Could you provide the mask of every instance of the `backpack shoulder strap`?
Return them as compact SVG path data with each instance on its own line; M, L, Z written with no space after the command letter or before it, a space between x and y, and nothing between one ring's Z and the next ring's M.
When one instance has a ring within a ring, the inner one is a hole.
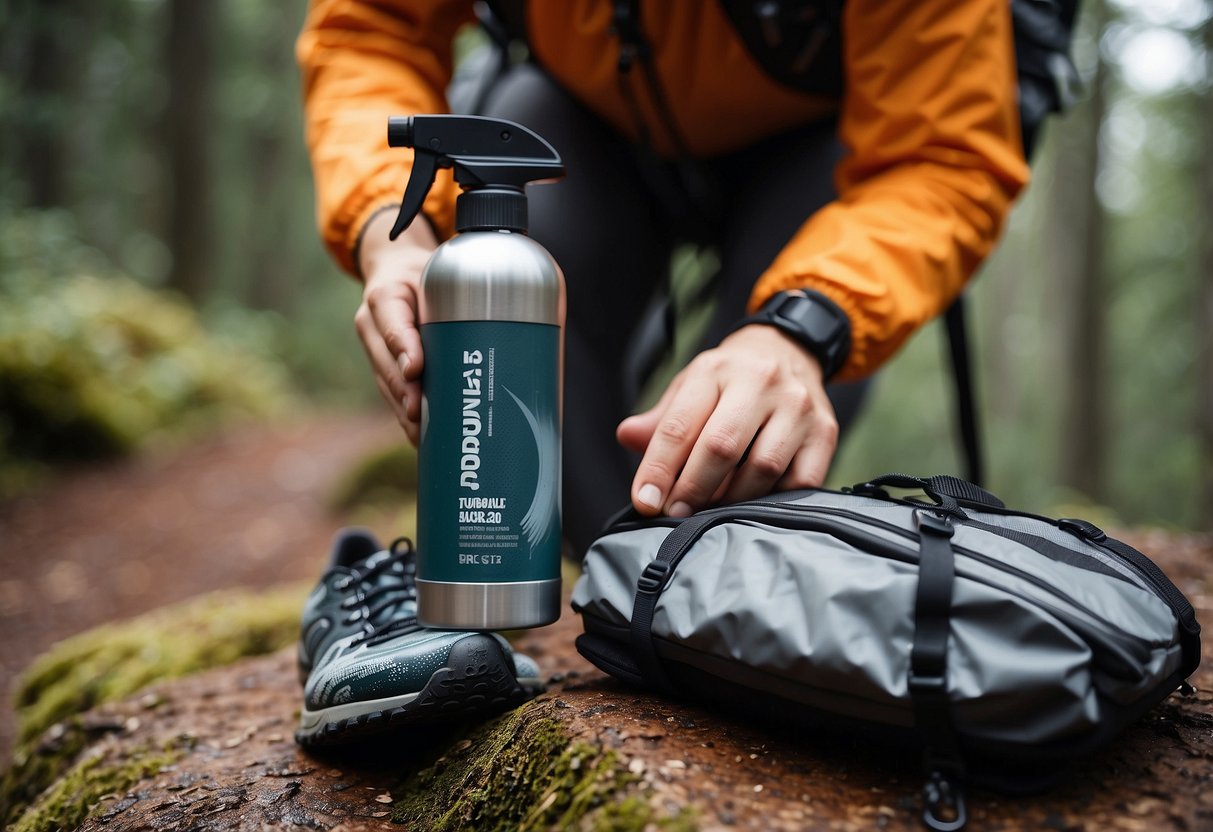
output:
M769 76L783 85L804 93L833 96L841 95L844 81L842 61L842 0L766 0L760 3L749 0L718 0L722 9L750 54Z

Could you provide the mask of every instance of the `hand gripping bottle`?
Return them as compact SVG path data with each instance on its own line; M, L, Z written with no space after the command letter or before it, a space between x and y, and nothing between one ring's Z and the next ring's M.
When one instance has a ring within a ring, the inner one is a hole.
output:
M420 330L424 350L418 496L418 618L424 626L482 630L535 627L556 621L560 610L560 385L563 275L548 251L527 236L526 183L560 177L565 172L560 157L548 143L527 128L508 121L471 116L421 115L389 119L389 145L415 149L415 162L391 236L394 240L418 215L439 168L452 168L462 192L456 200L456 236L439 246L426 265L421 281Z

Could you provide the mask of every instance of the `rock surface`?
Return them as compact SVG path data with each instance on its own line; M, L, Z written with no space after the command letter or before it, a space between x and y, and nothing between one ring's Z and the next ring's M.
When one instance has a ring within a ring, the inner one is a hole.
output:
M607 678L579 657L571 647L580 622L568 615L553 627L524 634L518 646L536 657L551 680L548 692L521 709L482 726L457 726L423 735L415 733L352 754L313 757L294 746L291 735L300 698L291 649L149 688L124 702L98 707L70 728L52 728L42 742L48 755L70 730L88 733L81 757L92 771L123 770L130 782L94 795L69 776L74 795L85 793L83 829L257 829L268 825L350 829L573 829L917 830L919 762L873 746L726 718L704 707L637 693ZM1197 676L1198 694L1168 699L1106 751L1076 769L1064 785L1041 796L1016 800L977 790L969 796L972 829L1147 830L1213 830L1213 675L1206 667ZM15 829L52 829L75 821L43 796Z
M536 656L553 683L537 701L485 724L409 734L353 754L319 757L302 753L290 739L300 699L291 648L128 692L138 683L290 641L295 611L272 612L267 596L257 596L262 630L238 624L249 645L239 646L229 628L192 625L181 607L165 612L224 649L209 651L150 619L156 638L93 631L62 666L54 701L90 705L114 695L126 697L73 716L60 707L37 709L47 719L64 717L23 746L0 786L0 819L16 805L29 805L11 827L17 831L58 828L184 830L287 828L393 829L846 830L918 830L919 761L874 744L727 717L701 706L640 694L615 683L582 660L571 646L580 624L573 618L522 636L518 646ZM0 558L6 570L0 585L0 674L9 678L52 641L104 622L231 584L265 587L287 579L314 579L336 520L327 508L336 473L396 432L374 420L336 418L322 423L219 440L182 453L82 474L36 499L0 507ZM1063 785L1041 796L1017 800L979 791L970 794L971 829L1138 830L1213 831L1213 673L1207 661L1194 678L1196 696L1170 698L1100 755L1076 767ZM1202 622L1213 621L1213 540L1148 531L1129 540L1156 558L1196 606ZM0 750L15 734L10 712L0 707ZM223 623L247 622L228 605ZM77 674L92 681L66 691Z

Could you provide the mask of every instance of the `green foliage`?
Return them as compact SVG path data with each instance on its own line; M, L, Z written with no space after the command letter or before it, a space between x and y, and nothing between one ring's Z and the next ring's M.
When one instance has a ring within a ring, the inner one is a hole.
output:
M19 721L20 742L27 745L58 721L105 702L120 699L153 682L179 677L208 668L226 665L242 657L267 653L289 644L298 637L299 614L306 591L302 586L290 586L268 592L230 591L210 594L186 603L160 609L125 622L106 625L61 642L32 664L18 682L15 698ZM16 755L19 763L25 750L24 745Z
M9 214L0 225L0 360L0 494L24 483L32 466L121 455L161 436L189 434L237 418L264 417L280 410L291 399L285 373L269 353L270 333L251 325L248 314L226 334L208 333L193 310L175 295L146 288L128 277L109 272L98 252L80 243L67 216L59 212Z

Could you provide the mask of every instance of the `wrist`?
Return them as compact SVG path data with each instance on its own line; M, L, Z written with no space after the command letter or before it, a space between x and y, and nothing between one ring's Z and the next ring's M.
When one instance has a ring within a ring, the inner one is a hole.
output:
M794 290L776 293L757 312L739 321L732 331L756 325L774 328L792 340L816 359L821 368L823 381L827 381L845 364L850 352L850 322L844 311L827 297L813 290Z
M420 258L422 267L425 261L438 245L437 239L430 223L422 217L418 218L394 240L389 239L389 233L393 225L398 206L393 205L384 207L374 212L367 221L360 236L355 252L355 262L358 268L360 278L364 282L387 265L398 266L412 264Z

